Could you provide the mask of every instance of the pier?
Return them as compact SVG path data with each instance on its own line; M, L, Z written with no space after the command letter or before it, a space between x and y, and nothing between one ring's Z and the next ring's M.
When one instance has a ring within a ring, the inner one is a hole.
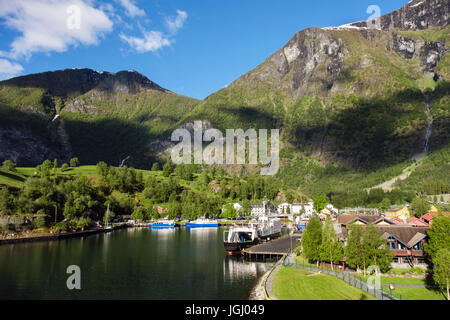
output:
M301 238L301 233L293 233L293 234L280 238L259 244L249 248L243 250L242 253L244 257L250 260L265 260L274 258L279 259L279 258L292 252L298 242Z

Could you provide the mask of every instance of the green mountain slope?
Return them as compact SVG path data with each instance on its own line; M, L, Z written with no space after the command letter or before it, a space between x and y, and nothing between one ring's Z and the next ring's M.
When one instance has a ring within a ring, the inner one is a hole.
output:
M295 34L286 45L257 67L203 101L181 96L162 88L136 72L121 72L114 74L86 69L66 70L26 76L0 82L0 161L10 158L22 166L34 166L47 158L65 161L72 156L78 156L83 164L94 164L102 160L116 166L128 158L125 164L148 169L152 162L171 146L170 133L176 128L200 119L217 129L281 128L281 168L276 177L282 186L307 195L329 194L338 203L359 205L362 201L351 203L353 198L361 199L364 190L380 184L400 174L418 154L430 151L409 178L398 184L401 199L410 199L417 192L443 192L449 185L448 173L443 175L437 163L448 163L450 139L450 62L448 52L449 36L449 0L413 0L400 9L381 18L381 29L372 29L363 21L337 27L305 29ZM253 166L231 169L237 172L256 171ZM365 199L365 203L381 200ZM438 187L430 188L432 182Z
M35 165L48 158L56 158L66 161L73 156L78 156L83 164L95 164L102 160L118 166L124 158L130 157L128 164L140 167L149 166L155 158L153 154L149 154L148 145L164 133L174 129L174 125L197 104L197 100L178 95L162 88L136 72L126 71L114 74L86 69L72 69L26 76L0 82L0 137L4 146L0 152L0 159L10 159L21 165Z

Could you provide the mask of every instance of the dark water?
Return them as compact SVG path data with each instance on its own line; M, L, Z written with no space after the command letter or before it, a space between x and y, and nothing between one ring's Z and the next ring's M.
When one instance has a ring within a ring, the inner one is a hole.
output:
M227 256L223 247L223 228L188 230L183 228L172 230L154 230L130 228L86 237L56 241L30 243L0 246L0 299L190 299L248 299L251 290L261 275L271 267L271 263L248 263L239 258ZM81 290L67 290L66 281L69 276L66 272L68 265L78 265L81 270Z

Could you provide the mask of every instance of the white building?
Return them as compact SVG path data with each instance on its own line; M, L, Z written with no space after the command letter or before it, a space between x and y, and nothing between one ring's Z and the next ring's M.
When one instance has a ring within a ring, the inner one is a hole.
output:
M266 199L268 198L265 198L263 202L257 203L252 203L251 206L252 207L251 214L253 216L265 216L276 215L278 212L278 207L271 202Z

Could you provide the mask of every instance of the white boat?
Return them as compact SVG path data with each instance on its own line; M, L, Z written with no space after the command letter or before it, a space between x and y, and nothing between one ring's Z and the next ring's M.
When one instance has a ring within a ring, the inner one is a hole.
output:
M271 218L263 216L251 221L245 226L232 226L229 230L224 232L224 244L225 250L229 253L237 253L262 241L266 241L281 236L281 221L277 218Z
M212 220L204 218L199 218L194 221L190 222L187 222L186 225L187 228L216 228L218 227L218 223L217 220Z
M152 223L149 225L151 229L162 229L173 228L175 227L175 223L174 220L169 220L166 216L166 218L161 219L154 223Z

